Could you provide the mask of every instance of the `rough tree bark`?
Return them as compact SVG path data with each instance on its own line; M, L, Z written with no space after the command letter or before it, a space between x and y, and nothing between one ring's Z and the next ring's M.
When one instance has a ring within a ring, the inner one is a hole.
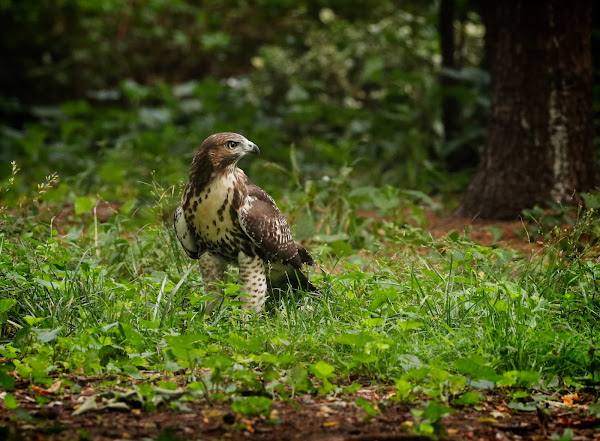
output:
M486 46L491 66L492 90L492 113L483 154L478 170L457 210L458 215L498 219L515 218L523 209L552 200L564 202L572 201L575 193L589 190L595 185L597 164L593 143L591 76L591 20L592 0L513 0L486 3L483 16L486 27Z

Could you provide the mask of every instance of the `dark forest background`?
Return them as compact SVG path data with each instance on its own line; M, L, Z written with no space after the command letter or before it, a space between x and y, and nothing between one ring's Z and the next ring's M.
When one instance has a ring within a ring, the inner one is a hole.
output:
M21 192L56 171L64 187L55 195L69 201L82 194L97 194L108 200L149 196L139 181L171 185L184 179L192 155L205 137L220 130L240 132L261 146L261 159L244 165L253 179L278 194L283 178L292 186L350 174L352 186L404 188L439 197L446 208L454 208L474 173L485 145L492 104L490 42L498 41L498 29L486 29L502 12L485 3L460 0L426 2L416 1L291 1L269 0L241 1L126 1L48 0L36 2L0 1L0 119L0 177L5 181L11 174L11 160L21 168L15 183ZM591 29L593 52L597 52L600 28L597 7ZM599 126L600 89L594 80L593 97L596 134ZM527 16L514 25L536 28L535 18ZM592 11L591 2L582 2L584 15ZM589 182L575 191L587 191L593 187ZM551 199L544 193L534 203ZM516 9L506 14L530 14ZM598 78L597 57L594 78ZM534 77L530 87L538 87Z

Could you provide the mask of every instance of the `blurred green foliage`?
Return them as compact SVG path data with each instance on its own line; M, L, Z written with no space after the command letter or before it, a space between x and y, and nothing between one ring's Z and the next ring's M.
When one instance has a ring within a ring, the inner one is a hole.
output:
M344 2L290 1L117 1L59 0L34 3L5 0L0 1L0 32L4 46L0 87L0 176L5 180L10 174L10 161L16 160L21 168L16 189L31 188L20 181L39 181L55 170L64 181L74 182L79 193L100 193L105 199L133 195L148 196L139 182L177 183L185 177L191 157L206 135L223 130L240 132L261 146L262 159L244 165L257 183L278 188L283 178L293 185L339 175L341 167L350 166L356 185L399 185L430 193L461 190L467 178L447 180L443 164L447 154L465 142L478 146L482 141L483 119L489 104L484 92L488 75L477 68L482 52L482 27L476 14L469 14L461 35L464 66L460 71L446 73L461 79L460 85L444 92L437 83L440 69L436 3L377 1ZM461 100L464 117L471 121L452 145L443 142L438 103L443 93L451 93Z

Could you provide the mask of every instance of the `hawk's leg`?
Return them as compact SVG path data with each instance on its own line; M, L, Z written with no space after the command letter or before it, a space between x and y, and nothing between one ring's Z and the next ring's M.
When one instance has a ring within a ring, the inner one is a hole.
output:
M260 257L256 256L251 257L242 252L238 253L239 273L239 278L238 282L242 287L242 300L244 303L243 308L257 312L261 311L266 299L267 287L265 272L265 265L263 261Z
M206 294L214 298L215 299L206 303L205 314L209 314L220 301L222 301L223 293L221 289L210 284L214 282L222 282L223 280L224 273L227 267L225 260L206 252L199 259L199 263L204 289Z

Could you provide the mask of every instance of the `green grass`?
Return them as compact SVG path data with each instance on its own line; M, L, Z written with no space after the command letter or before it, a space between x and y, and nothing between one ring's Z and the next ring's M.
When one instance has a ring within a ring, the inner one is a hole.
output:
M224 286L228 296L221 309L207 317L203 313L203 294L196 264L184 256L173 234L169 215L178 197L171 190L160 190L157 204L141 212L118 213L104 223L88 213L75 216L60 235L42 220L45 211L31 201L24 201L20 211L9 208L1 214L5 222L0 237L0 323L2 327L0 354L21 376L40 383L54 373L111 374L142 378L142 370L175 372L185 367L189 382L196 383L193 367L206 367L224 383L245 377L246 387L264 389L266 384L283 397L290 392L281 385L292 386L293 391L326 392L354 377L367 382L423 384L429 393L447 400L449 395L465 391L465 380L486 380L505 385L572 384L598 381L599 285L600 265L589 242L582 239L596 233L596 214L583 211L569 234L526 257L502 248L480 246L463 234L453 233L437 241L421 228L387 221L375 221L366 229L362 218L349 218L346 212L358 209L349 199L338 215L348 227L344 232L321 230L312 243L320 269L312 275L322 294L293 295L269 304L265 313L258 316L241 311L236 298L235 268ZM323 192L310 203L330 204L337 196ZM251 380L257 376L269 378L271 383ZM289 197L298 200L309 196L298 194ZM367 251L346 244L361 244ZM323 379L320 386L308 379Z
M600 381L599 321L600 309L600 262L597 257L598 217L593 208L569 214L572 227L560 231L558 219L547 219L540 212L527 231L546 243L539 251L524 255L510 249L483 246L471 240L467 232L454 232L435 240L426 230L424 208L440 211L440 205L420 192L361 186L352 179L349 167L333 179L293 186L277 201L293 223L297 237L305 239L318 264L310 275L322 293L291 293L278 301L270 300L261 315L241 311L234 267L223 284L226 297L222 307L207 317L204 313L204 295L197 264L185 256L173 232L172 217L182 185L164 188L157 184L136 183L143 189L129 187L117 212L108 219L100 215L99 197L82 195L77 187L57 188L52 176L31 195L16 193L10 177L0 191L7 205L0 212L0 385L6 392L3 405L12 410L20 405L13 394L15 375L33 384L52 385L58 376L64 386L75 392L79 386L69 379L71 374L104 378L96 387L114 397L100 405L122 409L132 405L151 411L165 405L185 411L187 400L225 401L238 414L271 418L274 400L288 400L300 395L350 394L364 384L393 386L395 393L378 404L359 397L355 401L369 419L392 401L412 402L415 434L443 434L442 417L463 406L478 406L481 389L504 388L513 395L510 408L532 412L540 398L533 391L597 387ZM98 407L93 396L75 412L87 412ZM130 393L114 392L117 384L129 384ZM37 393L36 400L42 407L48 399ZM129 194L147 195L138 199L127 199ZM300 169L292 172L299 183Z

